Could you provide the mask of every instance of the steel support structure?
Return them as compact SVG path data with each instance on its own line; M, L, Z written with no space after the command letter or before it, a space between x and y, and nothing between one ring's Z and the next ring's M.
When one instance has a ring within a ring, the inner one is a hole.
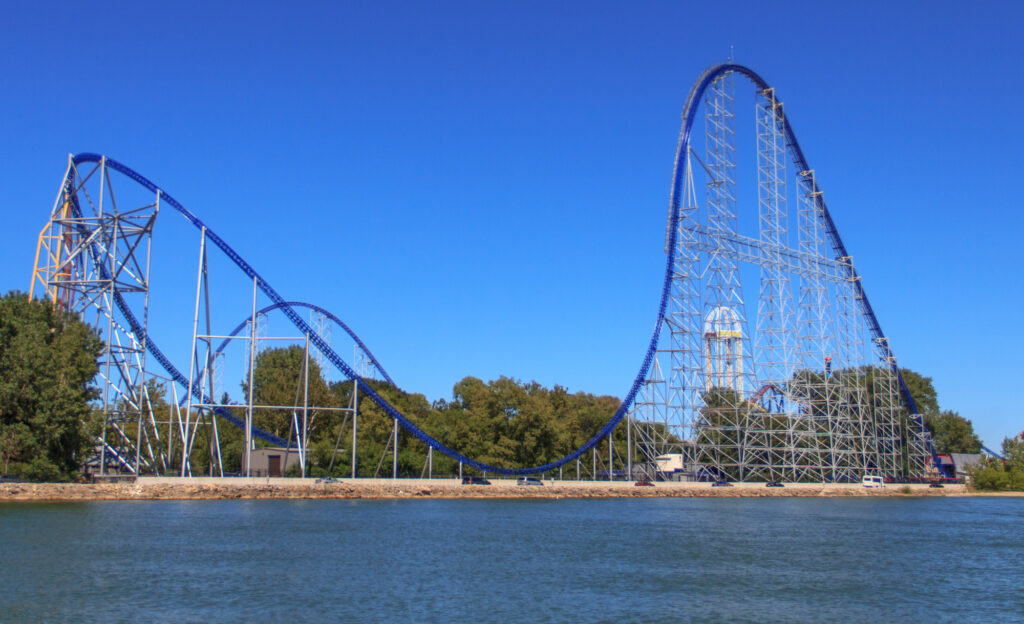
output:
M356 386L353 392L377 405L396 424L390 443L393 476L397 474L398 428L463 465L498 474L542 474L575 460L578 476L588 450L596 476L599 444L607 439L609 472L616 462L612 431L624 418L629 426L626 466L631 467L633 448L640 449L639 465L682 473L681 477L845 481L870 471L894 477L922 474L928 459L939 462L911 395L776 92L752 69L728 62L708 69L693 86L685 106L674 165L666 232L666 260L657 318L640 368L616 413L580 447L544 465L514 468L493 465L468 457L428 434L386 400L357 370L334 351L312 317L308 323L238 252L156 184L120 163L93 153L74 155L39 246L32 285L42 284L48 298L69 310L94 315L108 345L103 359L103 431L98 445L101 471L108 467L107 453L123 471L166 470L176 439L187 447L196 432L190 408L167 431L166 454L150 407L147 417L144 358L147 351L191 402L244 429L247 460L256 438L280 445L290 443L254 425L253 371L257 348L256 296L261 292L333 367ZM217 356L211 359L209 323L200 332L197 293L190 375L186 377L148 335L148 247L153 218L162 203L178 213L250 281L253 289L248 358L249 398L233 412L206 395L216 389ZM750 79L755 89L756 166L746 167L745 150L737 150L734 76ZM109 171L119 172L156 197L137 210L118 210L109 181ZM297 438L306 438L314 418L303 404L308 420L300 427L296 405L292 428ZM743 214L755 195L758 207L752 228ZM704 131L692 133L702 104ZM756 190L736 190L749 178ZM384 379L391 381L365 348Z
M749 159L756 164L756 180L756 222L751 233L743 233L739 213L737 129L733 75L726 72L709 83L703 93L703 151L690 146L679 153L681 178L678 217L667 226L675 229L677 245L659 348L627 416L642 458L638 465L674 478L773 481L851 482L873 473L897 478L923 475L930 441L904 407L899 373L885 338L879 335L851 257L835 253L837 238L813 170L806 168L774 89L760 86L754 97L755 150ZM744 290L744 278L757 277L757 288Z
M778 249L789 247L787 168L787 157L784 140L782 103L775 99L774 89L761 90L755 103L757 128L758 229L760 241ZM786 389L794 370L793 323L795 319L791 279L779 259L761 267L754 363L758 384ZM796 440L800 429L799 415L784 401L779 411L772 402L763 406L767 410L748 428L749 450L756 459L752 464L750 477L757 480L798 480L800 470Z
M144 327L148 319L151 239L162 196L159 190L147 197L126 199L116 192L105 158L81 168L69 157L69 167L48 220L39 237L30 295L44 298L57 307L79 316L99 333L103 341L97 383L101 394L97 406L102 416L96 441L96 456L87 461L90 470L102 475L108 472L138 474L141 470L164 471L167 465L146 380L146 337L131 332L117 310L116 298L128 299L142 313L139 321Z

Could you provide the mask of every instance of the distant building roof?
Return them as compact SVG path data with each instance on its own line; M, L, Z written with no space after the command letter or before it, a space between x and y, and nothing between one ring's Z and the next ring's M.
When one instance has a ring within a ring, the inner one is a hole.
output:
M951 455L957 472L965 472L967 467L981 463L981 454L973 453L952 453Z

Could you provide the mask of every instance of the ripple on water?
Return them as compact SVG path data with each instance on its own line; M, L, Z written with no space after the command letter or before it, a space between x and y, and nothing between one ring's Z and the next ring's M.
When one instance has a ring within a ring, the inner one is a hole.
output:
M521 622L818 621L1023 621L1020 563L1024 558L1024 499L790 499L448 500L370 501L170 501L0 505L0 621L397 621Z

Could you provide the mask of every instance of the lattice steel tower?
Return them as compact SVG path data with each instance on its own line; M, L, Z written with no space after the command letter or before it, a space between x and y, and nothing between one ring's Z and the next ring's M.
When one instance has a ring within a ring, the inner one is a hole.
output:
M99 363L99 408L102 414L102 428L96 439L98 459L97 471L102 474L110 470L138 474L142 468L161 469L167 465L150 399L145 373L146 347L145 334L132 331L121 310L141 310L142 318L132 320L145 329L148 316L150 237L160 206L160 191L143 200L132 195L130 206L123 196L116 196L105 158L80 170L69 157L69 167L48 220L39 237L30 296L40 295L62 308L77 314L99 332L104 344Z
M768 481L853 481L868 473L894 477L923 476L932 448L866 297L862 283L828 213L814 173L807 165L775 90L746 68L730 65L711 69L692 90L684 114L666 236L671 272L656 353L630 415L644 462L663 471L667 457L678 457L675 478ZM754 81L752 142L737 142L745 127L737 125L735 80L739 73ZM703 133L693 128L702 119Z

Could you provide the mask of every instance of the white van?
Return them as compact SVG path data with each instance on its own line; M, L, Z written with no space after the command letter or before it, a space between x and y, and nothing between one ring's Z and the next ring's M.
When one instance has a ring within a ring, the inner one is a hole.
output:
M884 488L885 486L883 477L879 476L865 475L862 479L862 486L866 488Z

